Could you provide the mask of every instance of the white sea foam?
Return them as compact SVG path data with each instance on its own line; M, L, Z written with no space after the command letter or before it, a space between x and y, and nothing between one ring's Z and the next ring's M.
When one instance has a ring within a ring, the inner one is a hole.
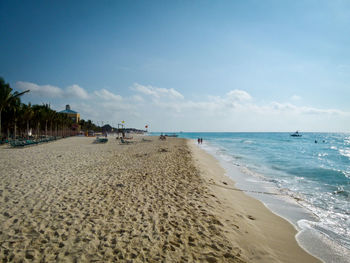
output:
M341 246L333 239L329 236L323 231L318 230L317 222L308 221L308 220L303 219L298 221L298 226L300 227L301 231L297 234L296 238L299 244L303 247L310 253L314 255L319 258L325 262L330 263L349 263L350 251L345 247Z
M339 149L339 153L342 155L350 158L350 149Z
M340 262L349 262L343 255L348 255L350 246L348 242L350 239L349 226L350 218L350 210L348 215L343 211L335 214L336 207L329 206L329 202L338 202L341 207L346 206L346 204L339 203L332 193L323 193L324 190L311 180L303 176L288 177L283 175L283 171L279 171L279 175L271 178L262 173L257 172L245 162L244 158L236 158L233 152L214 143L205 143L201 147L218 159L226 170L228 175L237 183L236 186L242 190L246 190L248 194L262 201L271 210L291 222L303 234L298 234L298 242L311 253L321 258L326 262L335 262L329 260L334 256ZM283 194L280 196L272 196L255 193L264 191ZM311 236L320 240L314 241L311 245L304 241L309 240ZM329 154L320 152L317 157L325 157ZM266 169L266 167L253 164L260 170ZM301 194L301 192L309 192L314 194L312 196ZM336 189L341 195L342 188ZM350 173L344 172L345 176L349 176ZM321 208L328 206L330 210ZM350 157L350 151L345 153ZM315 246L319 242L319 247ZM319 207L315 206L317 203Z
M335 150L339 149L335 146L331 146L330 149Z

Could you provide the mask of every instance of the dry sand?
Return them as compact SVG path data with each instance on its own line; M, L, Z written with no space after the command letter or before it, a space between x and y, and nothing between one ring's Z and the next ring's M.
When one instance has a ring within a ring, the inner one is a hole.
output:
M220 183L224 180L231 185L214 159L194 147L191 152L186 140L170 138L163 142L154 137L136 138L133 143L121 145L112 137L107 144L93 144L93 138L76 137L21 149L12 149L5 146L0 147L0 261L70 262L316 262L316 260L298 247L294 238L295 231L288 223L271 213L259 202L241 193L235 193L211 184L215 182ZM201 173L196 167L200 164ZM197 161L193 162L192 153Z

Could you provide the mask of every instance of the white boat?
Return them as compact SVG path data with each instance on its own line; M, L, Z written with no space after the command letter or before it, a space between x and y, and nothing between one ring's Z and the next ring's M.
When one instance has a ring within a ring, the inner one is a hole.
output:
M302 136L297 130L296 132L290 135L290 136L295 137L301 137Z

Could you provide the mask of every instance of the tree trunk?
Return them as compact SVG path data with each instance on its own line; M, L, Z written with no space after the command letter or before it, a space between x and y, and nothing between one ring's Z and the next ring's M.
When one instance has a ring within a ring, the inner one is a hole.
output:
M2 113L2 109L0 109L0 139L2 139L2 121L1 117Z
M47 136L47 125L48 121L46 119L45 124L45 136Z
M16 127L17 129L16 124L16 120L15 118L14 125L14 138L16 141L16 132L17 130Z
M29 120L27 120L27 125L26 136L29 140Z
M38 123L37 126L37 130L36 137L39 138L39 131L40 123Z

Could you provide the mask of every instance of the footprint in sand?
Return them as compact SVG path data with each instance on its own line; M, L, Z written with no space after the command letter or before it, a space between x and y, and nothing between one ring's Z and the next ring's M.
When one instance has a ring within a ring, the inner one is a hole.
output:
M251 220L256 220L256 218L250 215L248 215L247 218L249 218Z

